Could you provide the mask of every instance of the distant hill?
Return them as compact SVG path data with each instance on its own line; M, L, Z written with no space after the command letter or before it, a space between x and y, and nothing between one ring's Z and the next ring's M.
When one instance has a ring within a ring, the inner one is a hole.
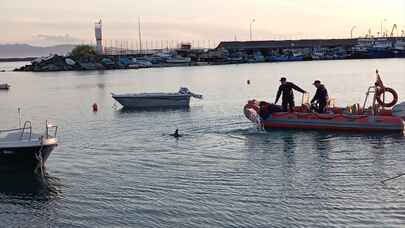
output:
M47 47L43 47L33 46L26 44L0 44L0 58L15 58L36 57L47 56L50 54L55 54L64 55L71 51L76 45L59 45Z

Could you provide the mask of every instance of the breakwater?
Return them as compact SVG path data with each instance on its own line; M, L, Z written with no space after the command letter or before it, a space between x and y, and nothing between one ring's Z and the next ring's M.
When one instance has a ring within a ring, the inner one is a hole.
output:
M107 55L99 55L80 57L54 55L32 61L30 64L14 70L18 71L32 71L36 72L47 71L93 70L126 69L131 69L157 67L186 66L216 65L223 64L235 64L265 62L301 61L322 60L351 59L394 58L400 58L405 57L405 37L387 37L385 38L338 39L285 40L281 41L243 41L222 42L214 49L194 49L190 47L185 48L171 49L148 50L147 53Z

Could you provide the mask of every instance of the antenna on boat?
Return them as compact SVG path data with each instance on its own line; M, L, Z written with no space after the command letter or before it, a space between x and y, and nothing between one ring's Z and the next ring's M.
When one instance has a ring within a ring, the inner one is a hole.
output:
M19 122L19 128L21 128L21 109L19 106L18 108Z

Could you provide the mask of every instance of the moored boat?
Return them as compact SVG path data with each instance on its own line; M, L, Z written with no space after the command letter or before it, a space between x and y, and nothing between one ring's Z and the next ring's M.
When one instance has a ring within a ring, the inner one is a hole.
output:
M191 63L191 58L187 57L176 56L171 58L166 59L166 63L175 64L187 64Z
M41 134L32 133L31 121L25 121L23 128L0 130L0 170L35 170L44 167L45 163L53 150L58 145L58 141L56 137L57 131L57 126L51 125L46 122L45 133ZM50 130L53 130L53 135L50 135Z
M244 106L244 114L248 119L262 128L269 129L308 129L338 131L365 132L404 132L405 106L405 102L396 105L398 96L394 90L383 85L381 80L377 80L375 86L371 86L368 91L363 107L358 104L344 108L335 107L332 105L328 106L326 113L316 113L308 103L303 102L302 105L294 108L293 112L281 112L281 106L270 104L264 101L251 100ZM385 102L385 92L391 92L393 96L393 101L389 103ZM371 106L366 108L368 98L370 94L374 94Z
M112 97L119 103L126 108L134 109L141 108L186 108L190 106L190 98L193 97L198 99L202 99L202 95L192 93L186 88L180 88L179 92L175 93L140 93L120 94L116 94L112 93Z

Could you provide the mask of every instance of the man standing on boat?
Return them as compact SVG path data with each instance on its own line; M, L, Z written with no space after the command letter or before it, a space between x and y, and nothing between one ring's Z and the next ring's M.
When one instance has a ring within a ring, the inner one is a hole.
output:
M318 80L316 80L313 84L317 89L315 94L312 100L311 101L311 106L312 106L316 103L318 103L317 113L324 113L327 105L328 98L328 94L327 90L323 84Z
M293 89L298 91L302 93L306 93L306 91L302 89L293 83L291 82L287 82L287 79L283 76L280 80L281 85L279 87L276 97L275 104L277 103L282 93L282 110L283 112L287 112L288 110L292 112L295 105L294 100L294 96Z

